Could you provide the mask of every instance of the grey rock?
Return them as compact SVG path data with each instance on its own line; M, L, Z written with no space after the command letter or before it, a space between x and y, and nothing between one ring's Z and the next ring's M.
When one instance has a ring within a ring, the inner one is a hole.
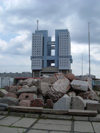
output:
M7 110L8 108L8 104L6 104L0 103L0 110L3 111Z
M71 99L66 93L62 98L61 98L54 104L53 109L60 110L66 110L70 109Z
M0 89L0 97L6 96L5 95L9 92L3 89Z
M0 98L0 103L4 103L10 105L18 105L18 99L11 97L5 97L1 99Z
M71 102L72 107L70 108L75 109L84 110L85 104L84 100L82 100L84 99L79 96L74 96L76 97L72 97L71 100L72 104Z
M36 86L32 86L28 88L23 88L17 91L17 94L26 93L37 93L37 87Z
M42 92L43 96L46 96L48 91L50 87L51 86L47 83L49 82L43 82L41 81L39 90L41 94Z
M83 91L87 91L89 87L88 82L79 80L73 80L71 83L72 88L78 90Z
M38 86L40 80L38 79L37 79L30 78L25 80L23 81L24 82L20 81L21 83L18 84L21 85L19 84L23 85L28 85L29 87L34 86L32 85Z
M56 101L60 98L65 94L66 94L66 92L70 89L69 85L70 83L68 79L64 78L65 79L60 79L55 82L52 87L49 88L48 93L49 98L53 100L54 101Z

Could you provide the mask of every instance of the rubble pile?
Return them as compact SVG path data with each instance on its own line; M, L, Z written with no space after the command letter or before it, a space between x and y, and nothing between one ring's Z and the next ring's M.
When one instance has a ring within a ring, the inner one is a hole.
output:
M58 110L77 109L82 110L91 108L91 104L97 104L98 108L100 109L100 105L98 96L96 94L93 90L92 88L91 79L89 78L84 80L78 79L76 78L74 74L69 73L65 75L61 73L59 73L52 75L52 76L39 79L35 79L31 78L24 80L20 80L15 86L7 87L7 89L3 90L1 88L0 93L0 105L1 109L7 108L8 105L20 106L29 107L39 107L50 108Z

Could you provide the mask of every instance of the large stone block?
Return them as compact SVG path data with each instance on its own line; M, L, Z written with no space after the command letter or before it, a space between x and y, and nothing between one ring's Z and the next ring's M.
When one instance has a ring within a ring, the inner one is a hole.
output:
M54 104L53 109L60 110L66 110L70 109L71 99L66 93L62 98L61 98Z
M79 93L79 97L80 96L84 99L99 100L99 98L93 90L85 92L83 92Z
M31 101L29 100L22 100L19 102L19 106L30 107L31 103Z
M34 86L38 86L40 80L38 79L28 78L28 79L21 81L23 80L19 81L18 85L23 85L21 86L25 85L28 85L29 87Z
M0 89L0 97L4 97L8 92L9 91L3 90L5 89Z
M7 97L12 97L17 98L17 95L15 93L9 92L4 96Z
M69 84L70 84L69 80L65 78L66 79L60 79L55 82L52 86L53 87L50 87L48 91L48 95L50 98L51 99L54 101L56 101L60 98L65 94L66 94L66 93L70 88Z
M18 99L11 97L5 97L1 99L0 98L0 103L4 103L10 105L18 105Z
M42 96L46 96L48 91L50 87L49 83L47 82L42 82L41 80L39 91L44 95Z
M21 93L19 97L19 100L30 100L31 101L36 99L37 97L37 95L33 93Z
M23 88L17 91L17 94L26 93L37 93L37 87L36 86L32 86L28 88Z
M10 86L9 91L10 92L16 93L17 91L17 86Z
M49 84L53 84L56 80L57 82L57 79L55 75L45 78L41 79L42 82L45 82Z
M64 74L62 73L56 73L55 76L57 79L62 79L66 78Z
M87 103L86 106L88 110L97 110L99 114L100 112L100 103Z
M65 76L66 78L70 80L71 81L76 79L74 78L76 78L74 74L70 73L67 73Z
M84 110L85 104L83 99L79 96L74 96L76 97L71 97L71 103L72 101L71 106L72 104L71 108L74 109Z
M87 91L89 87L88 82L79 80L73 80L71 83L72 88L78 90L83 91Z
M3 111L8 109L8 104L0 103L0 110Z

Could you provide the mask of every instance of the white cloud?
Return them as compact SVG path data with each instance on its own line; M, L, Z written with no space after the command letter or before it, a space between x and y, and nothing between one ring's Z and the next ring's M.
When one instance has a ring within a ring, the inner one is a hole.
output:
M3 40L0 39L0 50L3 51L7 48L7 42Z

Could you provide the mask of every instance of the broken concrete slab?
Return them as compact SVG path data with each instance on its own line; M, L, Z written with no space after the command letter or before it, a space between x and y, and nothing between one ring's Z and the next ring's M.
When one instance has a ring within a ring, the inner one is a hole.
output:
M99 100L99 98L93 90L92 91L88 91L79 93L78 95L82 97L84 99Z
M17 95L16 94L12 92L8 92L5 96L6 97L12 97L17 98Z
M83 99L79 96L74 96L76 97L71 97L71 103L72 101L71 106L72 104L71 109L75 109L84 110L85 104Z
M70 109L71 99L66 93L62 98L61 98L54 104L53 109L60 110L66 110Z
M31 101L36 99L37 97L38 96L34 93L21 93L19 97L19 100L30 100Z
M27 88L23 88L17 91L17 94L26 93L37 93L37 87L35 86L34 86Z
M31 101L29 100L22 100L19 102L19 106L30 107L31 103Z
M92 104L99 103L98 101L94 100L84 99L85 104L90 103L94 103Z
M4 103L10 105L18 105L18 99L11 97L2 97L4 98L0 99L0 103Z
M67 73L65 76L66 78L70 80L71 81L76 79L74 78L76 78L74 74L70 73Z
M9 92L4 89L0 89L0 97L3 97Z
M97 110L99 114L100 112L100 103L87 103L86 106L88 110Z
M43 96L46 96L48 91L50 87L50 86L48 82L45 82L41 81L39 90L40 92L40 94L41 92Z
M60 98L65 94L66 94L66 92L70 89L69 85L70 83L68 79L64 78L65 79L60 79L55 82L51 87L50 89L49 87L48 94L49 98L53 100L54 101L56 101Z
M78 80L73 80L71 83L72 88L77 90L84 91L88 91L89 86L88 83L89 82Z
M9 91L10 92L16 93L17 91L17 86L10 86Z
M52 99L47 99L46 102L45 107L48 108L53 108L53 103Z
M43 78L42 77L41 82L45 82L49 84L52 84L57 81L57 79L55 75L45 78Z
M64 74L62 73L56 73L55 76L57 80L66 78Z
M8 104L0 103L0 111L4 111L8 109Z
M67 94L71 97L76 96L76 94L73 90L72 92L70 92Z
M31 106L34 107L43 107L44 105L44 101L40 98L38 98L36 99L31 102Z

